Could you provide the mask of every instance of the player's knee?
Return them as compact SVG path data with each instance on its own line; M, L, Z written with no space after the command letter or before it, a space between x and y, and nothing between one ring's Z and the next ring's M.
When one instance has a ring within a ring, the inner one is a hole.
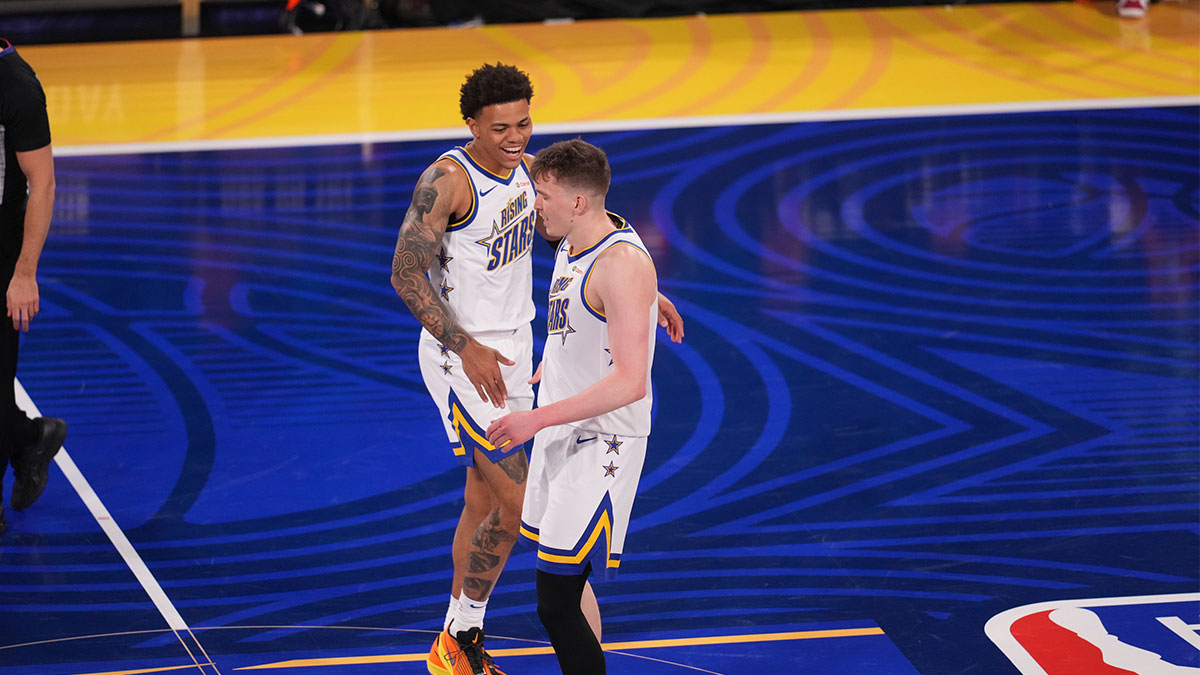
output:
M501 503L498 513L500 527L505 531L514 535L518 533L521 523L521 502L510 503L506 501Z
M465 504L464 507L464 512L473 515L476 520L480 520L489 513L492 509L491 499L485 490L474 491L468 490L464 493Z
M549 629L553 627L563 625L569 617L564 603L554 600L539 598L537 606L537 613L542 624Z
M542 586L539 582L538 591L537 613L543 625L547 627L561 626L567 623L577 615L581 613L578 602L573 602L563 593L543 592Z
M500 527L509 532L516 532L520 528L524 497L524 490L510 489L512 490L504 490L497 494L494 507L498 515Z
M545 627L566 625L574 619L582 617L580 602L582 587L582 580L575 576L557 575L538 570L536 584L538 615Z
M465 506L464 510L478 520L482 518L495 508L491 487L479 474L475 469L469 468L467 481L464 493Z

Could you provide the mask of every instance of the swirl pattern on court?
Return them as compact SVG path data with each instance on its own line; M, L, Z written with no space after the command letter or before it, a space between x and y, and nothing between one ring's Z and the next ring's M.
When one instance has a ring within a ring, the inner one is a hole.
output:
M662 288L689 322L683 345L658 342L654 431L620 579L599 589L609 635L661 636L725 631L880 626L921 673L959 673L969 664L1002 662L984 640L982 623L1001 610L1048 597L1182 592L1196 585L1198 298L1197 108L1167 108L596 133L587 137L609 151L615 174L609 208L629 218L655 257ZM44 411L70 418L72 454L184 616L196 627L245 626L244 637L221 648L244 655L280 654L292 649L418 650L425 640L365 629L334 639L301 626L436 627L444 611L450 543L462 485L415 364L416 329L386 279L394 237L419 172L447 143L424 143L67 159L59 165L60 206L43 269L44 312L19 375ZM99 615L128 630L160 628L129 573L95 531L78 531L68 486L56 480L42 499L63 525L58 531L6 538L6 612L59 635L81 634ZM489 633L537 638L531 555L516 553L488 610ZM22 585L22 576L48 563L63 574L58 585ZM177 647L164 637L146 637L134 651L148 660ZM546 288L549 250L538 247L535 289ZM926 639L935 623L944 646Z

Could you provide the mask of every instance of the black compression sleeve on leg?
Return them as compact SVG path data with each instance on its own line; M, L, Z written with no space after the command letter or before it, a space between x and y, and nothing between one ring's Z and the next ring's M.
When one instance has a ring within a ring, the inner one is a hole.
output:
M584 573L577 575L558 575L537 570L537 581L538 615L550 638L563 675L604 675L606 671L604 654L580 607L582 592L590 570L590 566Z

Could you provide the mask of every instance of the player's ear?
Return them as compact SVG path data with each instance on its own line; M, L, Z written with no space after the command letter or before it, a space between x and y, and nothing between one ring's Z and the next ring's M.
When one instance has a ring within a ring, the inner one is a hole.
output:
M475 118L471 117L466 119L466 123L470 132L474 138L478 139L480 136L478 132L478 124Z

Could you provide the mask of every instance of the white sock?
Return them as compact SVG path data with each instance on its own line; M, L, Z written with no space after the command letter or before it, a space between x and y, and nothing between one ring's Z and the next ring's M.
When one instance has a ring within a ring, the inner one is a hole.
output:
M443 630L448 629L458 610L460 602L459 598L452 596L450 598L448 609L444 621Z
M464 591L460 596L458 607L453 619L454 633L465 631L474 628L482 628L488 600L477 601L470 598Z

